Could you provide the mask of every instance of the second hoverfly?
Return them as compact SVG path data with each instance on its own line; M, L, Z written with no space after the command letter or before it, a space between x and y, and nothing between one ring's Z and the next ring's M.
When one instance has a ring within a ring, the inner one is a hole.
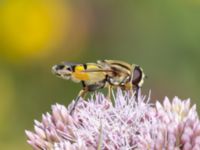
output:
M108 97L110 100L111 93L111 89L114 88L119 87L123 90L131 90L131 91L135 90L136 96L137 99L139 89L143 84L145 76L143 69L139 66L134 64L130 64L123 61L115 60L100 60L96 62L98 63L84 63L86 64L76 63L66 62L56 65L55 64L52 68L52 72L59 77L63 79L69 80L70 79L75 82L81 82L83 87L81 91L79 93L77 97L74 105L72 109L71 110L70 115L74 110L76 105L80 97L84 97L86 93L91 91L95 91L102 88L108 88Z

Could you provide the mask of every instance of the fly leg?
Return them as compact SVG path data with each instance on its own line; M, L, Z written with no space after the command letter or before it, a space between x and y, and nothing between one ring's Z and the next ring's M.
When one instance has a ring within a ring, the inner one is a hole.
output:
M138 98L140 87L138 86L136 86L135 97L137 101L138 99Z
M111 100L111 94L113 87L110 85L108 85L108 92L106 97L110 102Z
M79 93L75 100L75 102L70 112L70 115L72 115L74 110L75 110L75 108L78 103L78 102L82 96L84 99L84 97L88 91L89 90L83 89L79 92Z

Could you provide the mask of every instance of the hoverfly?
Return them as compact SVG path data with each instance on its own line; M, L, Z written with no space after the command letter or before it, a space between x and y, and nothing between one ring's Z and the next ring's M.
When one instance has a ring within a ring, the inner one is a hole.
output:
M138 95L138 91L141 86L142 86L144 81L145 75L142 68L139 66L134 64L130 64L123 61L115 60L100 60L96 62L98 63L86 63L84 64L80 63L76 63L66 62L52 66L52 72L57 76L63 79L69 80L70 79L75 82L81 82L83 87L81 91L79 93L75 101L75 103L73 107L70 112L70 114L73 112L77 103L80 98L85 96L87 92L95 91L102 88L108 88L108 97L110 100L111 94L112 87L113 88L119 87L123 90L131 90L131 91L135 90L136 98L137 100Z

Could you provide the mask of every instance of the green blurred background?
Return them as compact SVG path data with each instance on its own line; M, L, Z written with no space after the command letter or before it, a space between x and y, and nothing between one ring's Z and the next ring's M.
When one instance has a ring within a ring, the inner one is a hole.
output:
M80 85L57 78L51 74L51 66L62 61L85 62L94 62L99 59L118 59L141 65L149 78L145 82L142 93L147 94L150 89L152 100L161 100L167 95L170 99L176 95L183 99L190 97L194 103L199 103L200 97L199 91L200 75L200 8L200 0L167 0L163 1L159 0L122 1L108 0L73 0L69 1L65 0L0 0L0 93L0 147L5 150L30 149L29 145L26 144L25 129L33 130L33 119L41 120L41 114L50 110L52 104L59 103L67 105L76 95L80 89Z

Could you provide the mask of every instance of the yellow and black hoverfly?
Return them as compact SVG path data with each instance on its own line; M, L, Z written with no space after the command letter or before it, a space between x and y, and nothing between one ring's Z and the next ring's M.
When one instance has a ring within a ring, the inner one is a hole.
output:
M123 90L131 90L131 91L135 90L136 96L137 99L138 95L138 91L141 86L142 86L144 81L145 75L142 68L139 66L134 64L130 64L123 61L115 60L100 60L96 62L98 63L86 63L84 64L80 63L76 63L66 62L56 65L55 64L52 68L52 72L59 77L63 79L69 80L70 79L75 82L81 82L83 87L81 91L79 93L75 101L75 103L73 107L70 112L70 115L74 110L76 105L79 99L84 96L87 92L94 91L95 91L102 88L108 88L108 97L110 100L111 90L113 88L119 87Z

